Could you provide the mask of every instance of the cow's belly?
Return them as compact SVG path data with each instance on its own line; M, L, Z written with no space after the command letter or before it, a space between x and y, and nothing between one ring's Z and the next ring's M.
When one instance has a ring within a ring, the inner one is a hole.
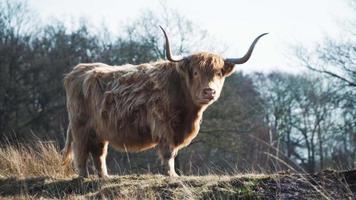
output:
M108 142L116 149L121 151L134 152L138 152L142 151L155 147L158 143L151 141L131 141L133 140L127 141L121 141L123 140L116 141L118 140L113 140Z
M107 139L112 146L116 149L123 151L136 152L142 151L155 147L157 144L157 142L153 140L152 136L149 130L147 129L137 129L128 127L120 130L115 133L110 134L108 138Z

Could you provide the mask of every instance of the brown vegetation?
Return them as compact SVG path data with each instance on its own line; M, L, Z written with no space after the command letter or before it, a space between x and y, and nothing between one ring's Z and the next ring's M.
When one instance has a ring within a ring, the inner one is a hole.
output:
M51 142L38 142L33 145L26 145L22 144L12 145L5 145L0 148L0 177L15 177L22 178L38 176L49 176L55 178L61 178L70 177L74 175L74 171L72 169L63 167L61 164L62 160L62 156L58 153L58 148L55 143Z
M1 148L0 153L0 199L36 199L40 198L53 199L76 199L81 198L108 199L352 199L356 191L356 172L352 171L345 173L340 173L333 170L311 175L303 173L295 173L288 171L283 173L265 174L252 174L218 175L212 174L204 176L185 176L177 178L173 178L150 174L114 176L109 179L99 179L92 177L83 179L77 178L71 170L60 165L60 154L57 147L50 143L38 143L35 148L31 148L22 146Z

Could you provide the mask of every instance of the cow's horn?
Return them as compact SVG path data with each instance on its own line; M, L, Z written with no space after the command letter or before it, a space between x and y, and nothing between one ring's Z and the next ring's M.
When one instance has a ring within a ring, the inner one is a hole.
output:
M164 29L160 26L159 26L163 32L165 37L165 51L167 59L172 62L178 62L183 60L183 58L177 58L174 56L172 56L169 40L167 35Z
M264 33L260 35L254 40L246 54L243 57L239 58L226 58L225 61L228 62L235 64L242 64L248 61L253 51L256 44L261 37L269 33Z

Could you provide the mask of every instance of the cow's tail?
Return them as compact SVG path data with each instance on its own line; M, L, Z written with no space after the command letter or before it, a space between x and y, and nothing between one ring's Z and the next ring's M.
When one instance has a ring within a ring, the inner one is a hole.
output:
M72 150L72 143L73 139L71 127L69 125L67 132L66 140L65 145L65 146L62 151L62 156L63 154L62 161L62 165L68 165L72 160L73 155Z

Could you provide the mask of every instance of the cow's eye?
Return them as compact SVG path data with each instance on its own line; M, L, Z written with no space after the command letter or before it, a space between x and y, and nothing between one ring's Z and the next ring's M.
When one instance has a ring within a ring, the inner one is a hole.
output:
M222 77L222 72L218 72L217 75L217 76Z
M198 74L198 72L196 70L193 74L195 75L193 76L197 76Z

